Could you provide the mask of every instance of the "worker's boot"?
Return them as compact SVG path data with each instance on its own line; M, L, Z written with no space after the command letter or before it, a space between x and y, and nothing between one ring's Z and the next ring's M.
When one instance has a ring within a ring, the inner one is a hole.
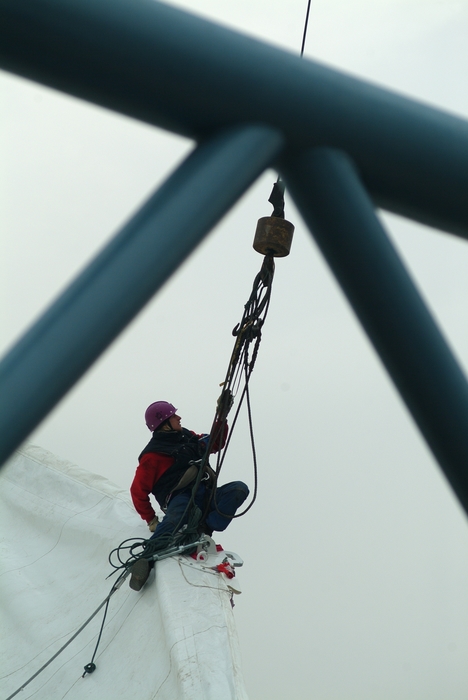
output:
M207 534L210 537L212 537L213 531L213 529L208 526L205 522L200 522L197 529L199 535Z
M146 582L149 576L150 571L152 567L150 563L147 559L140 558L133 564L130 570L131 576L129 584L130 588L136 591L140 590Z

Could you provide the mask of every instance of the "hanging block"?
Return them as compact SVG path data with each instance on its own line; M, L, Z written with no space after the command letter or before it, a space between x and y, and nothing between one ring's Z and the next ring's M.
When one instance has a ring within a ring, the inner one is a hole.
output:
M289 255L294 231L294 227L292 223L280 217L263 217L258 220L253 246L256 251L264 255L270 253L275 257L284 257Z

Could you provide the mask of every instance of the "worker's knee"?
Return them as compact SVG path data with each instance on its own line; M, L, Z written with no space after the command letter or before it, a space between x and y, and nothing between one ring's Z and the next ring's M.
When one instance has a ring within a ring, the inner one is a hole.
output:
M240 481L230 482L229 487L230 487L229 491L236 500L238 505L242 504L245 501L249 494L249 488L244 482Z

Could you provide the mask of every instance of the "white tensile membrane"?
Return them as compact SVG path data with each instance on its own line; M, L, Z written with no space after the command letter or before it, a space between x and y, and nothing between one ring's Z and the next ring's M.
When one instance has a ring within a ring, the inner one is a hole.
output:
M9 697L55 654L89 617L109 593L116 576L105 580L112 570L107 559L109 552L129 537L148 537L148 530L134 510L128 494L104 478L81 469L34 445L20 449L0 472L0 514L3 538L1 562L0 593L3 607L0 692L3 699ZM14 697L37 700L82 699L92 700L137 698L141 700L247 700L240 667L240 654L231 604L232 589L226 576L198 566L190 557L174 557L158 562L145 587L139 592L130 590L127 579L111 598L105 627L95 660L96 670L83 678L84 666L91 661L102 619L103 609L67 648L38 676Z

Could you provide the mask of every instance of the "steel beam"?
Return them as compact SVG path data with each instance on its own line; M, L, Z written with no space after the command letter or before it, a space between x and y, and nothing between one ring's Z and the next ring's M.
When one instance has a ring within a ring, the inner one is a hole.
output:
M376 205L468 238L468 122L265 44L153 0L0 0L0 67L103 106L199 140L221 127L238 123L265 123L282 131L293 149L327 145L345 151L351 155Z
M0 465L71 387L185 259L208 232L279 153L283 143L281 135L268 127L246 126L221 133L198 147L61 296L0 363Z
M420 429L468 514L468 383L381 224L352 164L344 154L327 149L316 149L303 154L285 164L284 169L287 186L320 248Z

